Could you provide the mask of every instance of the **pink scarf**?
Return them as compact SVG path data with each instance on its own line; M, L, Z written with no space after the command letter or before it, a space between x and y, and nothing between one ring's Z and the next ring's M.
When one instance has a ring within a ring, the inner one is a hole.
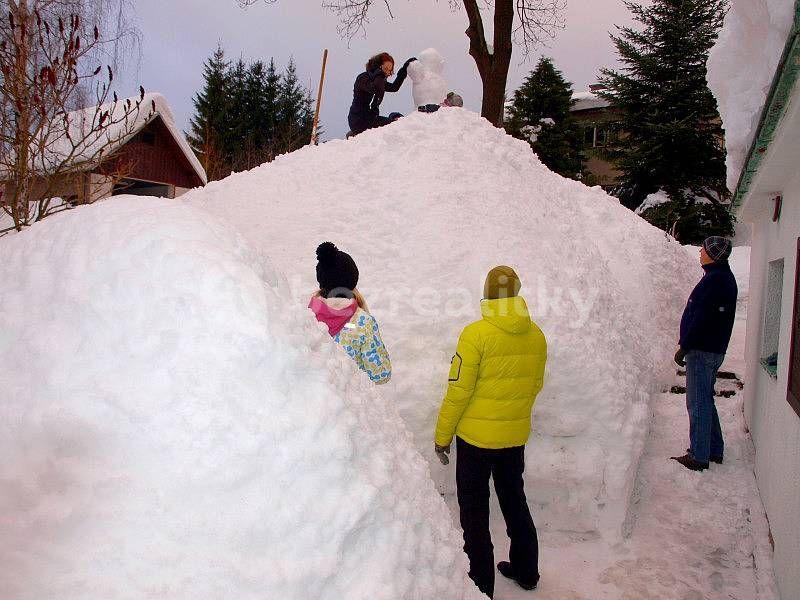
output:
M319 296L313 296L309 304L309 307L315 315L317 320L327 325L329 333L332 337L342 330L345 325L352 317L358 309L358 305L356 299L344 299L340 298L330 299L325 299Z

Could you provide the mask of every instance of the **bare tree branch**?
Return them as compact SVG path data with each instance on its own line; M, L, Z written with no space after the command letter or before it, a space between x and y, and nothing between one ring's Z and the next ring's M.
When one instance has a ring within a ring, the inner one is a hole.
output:
M140 115L151 107L141 105L145 92L141 88L139 100L120 102L111 89L114 71L110 66L101 64L98 58L107 48L115 45L125 33L119 31L105 37L97 22L85 18L85 14L92 14L92 0L10 0L8 17L0 20L0 176L3 210L12 216L16 230L65 207L64 201L56 205L53 201L85 179L84 173L100 165L142 122ZM89 89L94 97L96 106L79 112L69 110L77 99L87 99ZM83 201L92 201L90 194Z
M567 0L516 0L516 6L517 24L514 30L515 37L520 44L526 57L531 52L554 38L558 31L565 27L564 12L567 6Z

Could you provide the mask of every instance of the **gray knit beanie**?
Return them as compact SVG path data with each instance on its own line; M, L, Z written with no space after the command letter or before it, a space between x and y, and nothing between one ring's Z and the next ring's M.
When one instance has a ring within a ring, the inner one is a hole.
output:
M718 236L712 236L704 239L702 246L705 250L707 255L714 261L726 261L729 257L732 251L732 244L730 240L726 238Z

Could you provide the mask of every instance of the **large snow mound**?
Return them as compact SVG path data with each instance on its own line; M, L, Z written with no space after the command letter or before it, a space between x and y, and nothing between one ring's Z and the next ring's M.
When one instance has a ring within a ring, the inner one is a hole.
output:
M286 292L286 283L259 252L211 215L174 201L121 197L51 217L24 232L0 239L0 362L3 366L0 417L0 594L4 600L135 598L318 599L481 598L469 579L458 532L393 404L363 382L358 371Z
M481 317L479 305L485 273L499 263L517 268L533 316L548 337L549 355L545 386L534 407L533 434L527 449L526 477L537 526L616 536L623 530L634 479L649 424L648 398L675 372L671 360L676 346L679 318L688 293L702 273L695 257L604 192L555 175L540 163L526 142L511 138L478 115L461 109L443 108L435 114L415 113L390 126L292 153L273 162L188 193L183 200L228 220L254 245L265 249L289 278L295 304L304 306L316 286L314 248L329 239L354 256L361 273L360 287L378 321L393 361L393 379L385 391L407 423L420 450L432 461L433 429L458 335L466 324ZM445 493L453 492L453 469L431 464L437 482Z
M795 0L730 0L730 7L718 40L710 55L708 62L708 83L717 100L725 131L729 189L734 190L737 184L751 145L779 62L794 20Z

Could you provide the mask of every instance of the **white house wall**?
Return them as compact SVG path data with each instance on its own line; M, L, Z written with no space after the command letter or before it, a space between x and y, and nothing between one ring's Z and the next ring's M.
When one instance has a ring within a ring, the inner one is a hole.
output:
M756 449L756 476L768 516L775 545L774 566L782 600L800 599L800 475L800 418L787 401L789 353L794 300L797 246L800 235L800 177L796 176L783 190L782 214L779 223L772 223L772 195L764 194L750 198L750 216L754 218L746 347L747 365L745 396L745 415ZM760 364L763 340L768 263L783 258L784 266L777 380L769 376Z

